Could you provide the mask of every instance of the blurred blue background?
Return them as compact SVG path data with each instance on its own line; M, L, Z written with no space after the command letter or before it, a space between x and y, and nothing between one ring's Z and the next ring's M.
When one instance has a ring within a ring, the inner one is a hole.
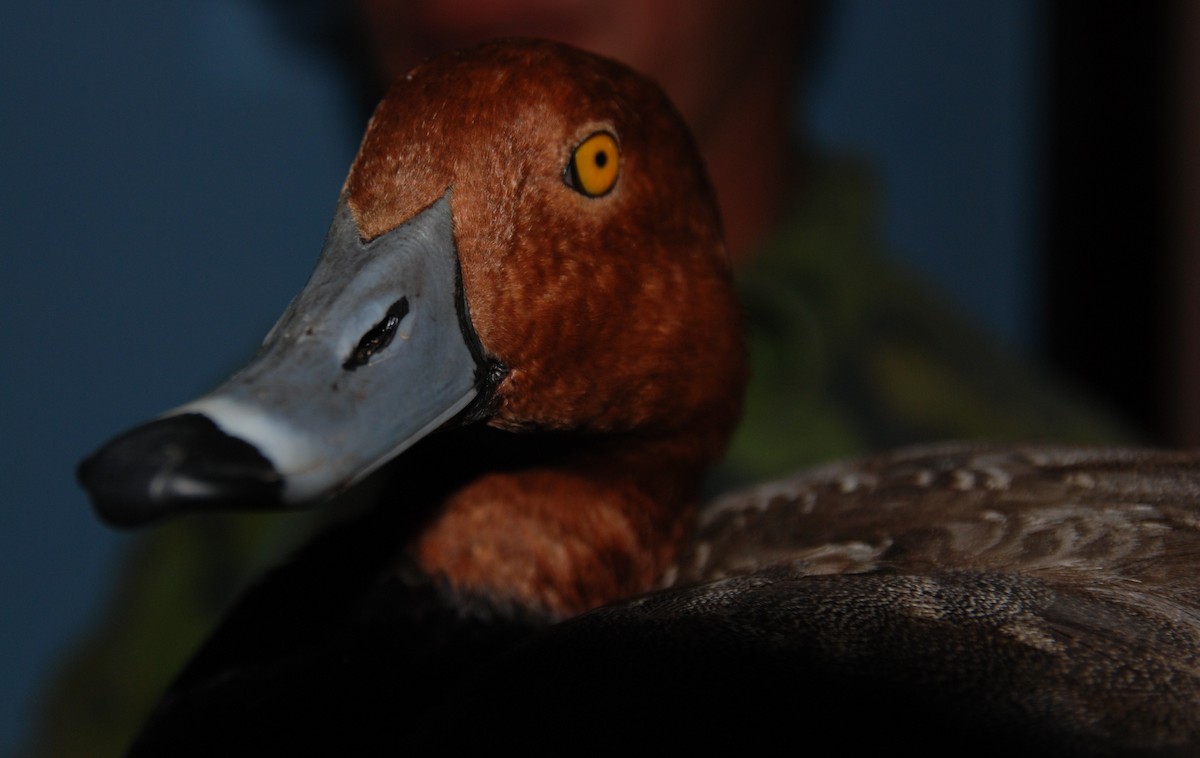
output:
M4 274L0 279L0 418L4 421L0 465L0 751L11 752L35 715L35 699L62 650L94 620L108 592L116 563L131 537L100 526L72 478L75 463L109 435L207 390L244 361L309 274L361 129L357 107L333 63L280 28L275 12L255 0L208 0L202 3L112 0L106 3L9 3L0 12L2 100ZM1033 256L1037 200L1038 18L1030 0L990 4L935 0L905 5L851 0L836 4L811 103L811 123L821 143L873 158L886 196L885 235L896 253L952 291L975 315L1014 345L1030 346L1035 338Z

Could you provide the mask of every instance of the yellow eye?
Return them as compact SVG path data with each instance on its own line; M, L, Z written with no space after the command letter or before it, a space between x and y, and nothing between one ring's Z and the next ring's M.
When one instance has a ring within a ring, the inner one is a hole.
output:
M598 132L589 136L577 147L572 155L564 176L566 183L575 190L590 197L597 197L605 194L611 190L616 182L619 171L619 150L615 137L607 132Z

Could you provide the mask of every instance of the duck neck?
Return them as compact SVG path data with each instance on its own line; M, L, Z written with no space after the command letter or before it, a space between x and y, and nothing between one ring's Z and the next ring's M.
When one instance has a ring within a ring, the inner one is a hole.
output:
M617 437L513 434L489 430L493 443L508 449L486 459L494 464L449 493L415 543L416 562L430 575L444 577L457 592L488 597L500 606L511 605L554 618L571 616L601 604L651 588L678 551L694 516L699 481L712 461L676 440Z

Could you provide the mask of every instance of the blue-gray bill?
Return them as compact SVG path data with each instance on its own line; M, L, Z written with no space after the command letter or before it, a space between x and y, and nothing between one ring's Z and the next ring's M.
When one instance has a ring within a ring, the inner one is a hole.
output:
M81 464L77 474L103 520L128 527L187 511L299 507L317 502L345 489L463 411L480 392L482 359L462 294L448 192L427 209L391 232L364 243L344 197L339 204L315 272L266 338L255 360L215 390L115 438Z

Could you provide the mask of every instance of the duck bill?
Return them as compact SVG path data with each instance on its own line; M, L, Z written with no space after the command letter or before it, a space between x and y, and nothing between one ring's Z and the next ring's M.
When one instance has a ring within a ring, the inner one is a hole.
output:
M185 511L217 509L265 509L308 505L345 489L463 411L479 395L484 361L465 308L448 193L406 224L364 243L344 197L339 203L319 261L307 285L291 303L250 364L214 391L113 439L79 466L78 477L102 518L117 525L135 525Z

